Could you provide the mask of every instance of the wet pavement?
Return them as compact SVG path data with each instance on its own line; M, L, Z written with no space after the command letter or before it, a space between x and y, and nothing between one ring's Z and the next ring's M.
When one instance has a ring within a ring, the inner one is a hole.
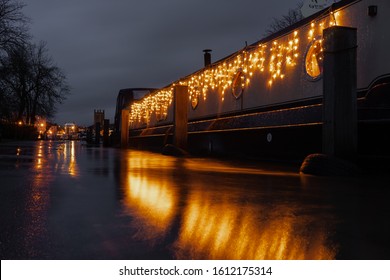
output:
M41 141L37 142L0 143L0 225L1 229L0 250L0 259L390 259L390 204L389 177L384 175L349 178L330 178L299 175L299 165L294 164L201 158L177 158L150 152L84 146L83 142L68 141L64 142Z

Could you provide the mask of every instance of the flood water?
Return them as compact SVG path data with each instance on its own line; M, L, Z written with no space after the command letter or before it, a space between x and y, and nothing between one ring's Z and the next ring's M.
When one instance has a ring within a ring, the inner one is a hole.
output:
M351 178L329 178L300 175L298 164L203 158L177 158L150 152L85 146L82 142L40 142L4 143L0 145L0 224L1 228L0 259L390 259L390 205L389 176L366 176Z

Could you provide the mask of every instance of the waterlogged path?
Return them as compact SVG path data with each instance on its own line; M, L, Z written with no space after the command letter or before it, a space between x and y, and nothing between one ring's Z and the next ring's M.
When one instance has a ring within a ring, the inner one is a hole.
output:
M355 178L328 178L299 175L297 166L273 163L260 163L199 158L177 158L149 152L85 147L82 142L40 142L0 143L0 225L1 229L0 250L0 259L390 259L390 200L389 177L383 176Z

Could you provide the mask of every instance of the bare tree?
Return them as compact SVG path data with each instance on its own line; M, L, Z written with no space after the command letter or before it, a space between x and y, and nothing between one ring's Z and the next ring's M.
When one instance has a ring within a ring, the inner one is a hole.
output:
M26 45L18 45L8 51L6 55L0 57L0 86L1 94L3 97L4 102L2 107L8 111L7 115L11 118L21 120L26 110L28 100L30 79L30 70L29 51ZM4 118L5 113L2 113Z
M280 18L273 18L273 19L272 23L268 26L268 28L265 33L266 36L270 35L289 26L290 26L299 21L303 19L303 15L302 14L301 9L303 5L303 1L299 1L295 8L291 9L290 8L287 15L280 16L282 17Z
M13 0L0 0L0 59L3 60L7 58L11 50L25 43L29 39L28 28L27 24L28 20L22 12L23 5L21 2ZM15 113L15 92L5 85L4 76L4 68L0 60L0 120L13 118Z
M53 117L56 110L56 105L61 104L69 93L69 87L66 82L66 78L61 69L56 66L48 55L48 51L44 42L40 42L38 46L33 46L31 54L32 55L31 74L32 80L29 109L28 113L31 124L34 122L37 115L48 117Z
M0 121L5 120L23 120L27 123L34 124L36 116L48 117L52 117L56 110L56 105L62 102L66 97L69 92L69 88L66 82L66 78L61 69L57 67L49 56L45 43L41 43L37 45L30 43L31 37L28 32L28 26L29 20L22 12L24 4L17 0L0 0Z
M49 56L45 43L41 42L39 45L29 44L19 45L8 52L8 56L3 56L0 60L0 90L9 97L8 101L8 107L13 111L7 115L21 121L22 119L27 123L34 124L36 116L46 117L49 118L53 116L56 110L56 105L62 102L66 97L69 92L69 88L66 82L66 78L61 69L57 67Z
M0 50L8 50L16 45L22 44L26 42L29 38L28 29L28 25L29 19L22 13L22 9L25 5L16 0L0 0Z

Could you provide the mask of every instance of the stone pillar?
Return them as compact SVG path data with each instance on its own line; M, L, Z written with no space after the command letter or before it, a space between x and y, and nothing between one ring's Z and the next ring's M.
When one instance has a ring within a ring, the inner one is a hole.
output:
M323 30L323 37L324 58L323 81L323 153L327 155L345 159L354 159L357 151L357 95L356 91L357 75L357 56L356 52L357 46L357 29L353 28L336 26Z
M122 108L121 115L121 148L127 148L129 143L129 110L123 109Z
M178 148L185 150L187 149L188 129L188 87L186 86L177 85L174 89L174 128L175 126L174 133L174 145Z

